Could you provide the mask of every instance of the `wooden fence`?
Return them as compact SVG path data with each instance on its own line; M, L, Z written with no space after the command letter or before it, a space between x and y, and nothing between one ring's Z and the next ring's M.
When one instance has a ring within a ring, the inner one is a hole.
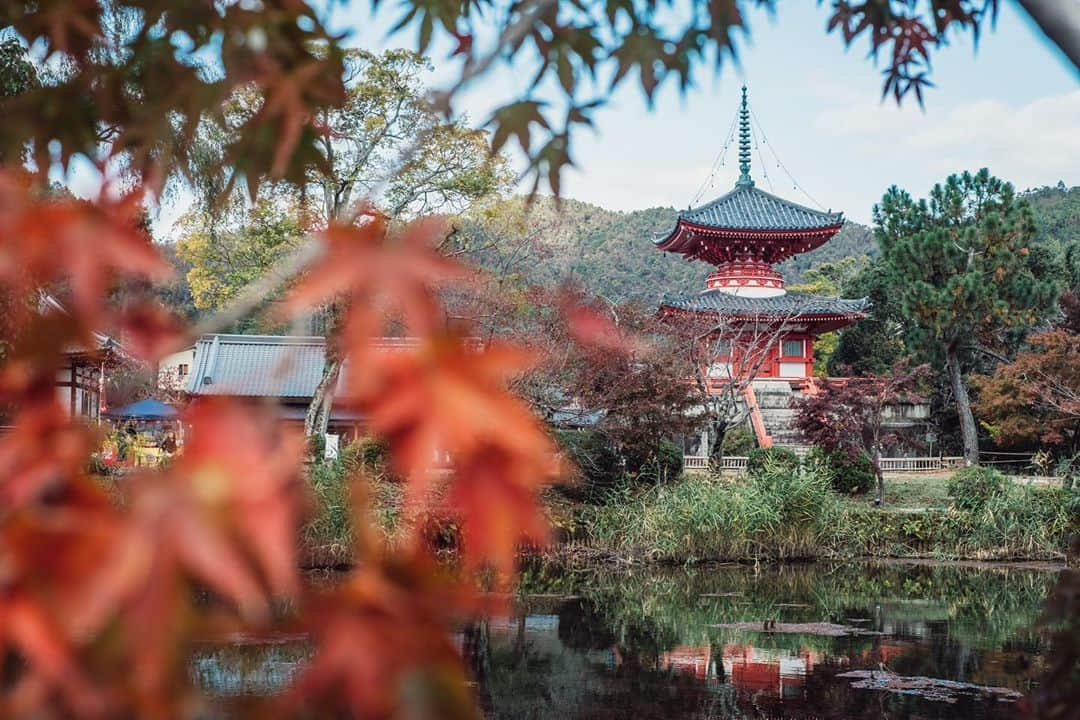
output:
M904 473L915 472L936 472L960 468L964 466L964 459L960 457L946 456L948 457L919 457L897 458L880 458L882 472L900 472Z
M959 468L963 466L963 457L911 457L909 458L881 458L881 464L883 472L890 473L903 473L936 472ZM747 466L748 458L744 456L729 456L722 458L719 470L744 471ZM709 458L704 456L684 456L684 469L689 470L709 470Z

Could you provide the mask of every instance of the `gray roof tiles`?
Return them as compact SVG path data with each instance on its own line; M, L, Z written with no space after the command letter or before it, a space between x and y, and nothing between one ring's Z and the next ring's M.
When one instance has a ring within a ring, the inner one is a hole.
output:
M665 296L661 304L677 309L695 312L715 312L732 315L747 316L791 317L798 315L831 315L852 316L865 314L869 307L868 298L853 299L831 298L822 296L793 292L771 297L752 297L740 296L716 290L709 290L695 295L685 296Z
M814 230L836 226L843 221L843 214L818 211L781 198L761 190L751 185L741 185L719 198L699 207L681 212L679 218L695 224L715 228L750 230Z
M219 334L204 336L197 342L194 362L187 389L192 395L221 395L255 397L298 398L310 398L322 377L325 365L325 339L321 337L290 336L240 335Z

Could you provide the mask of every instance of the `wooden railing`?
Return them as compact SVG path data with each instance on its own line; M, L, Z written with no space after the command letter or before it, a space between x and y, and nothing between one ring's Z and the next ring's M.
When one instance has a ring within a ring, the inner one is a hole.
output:
M880 458L882 472L932 472L952 469L963 467L963 457L919 457L897 458Z
M747 456L726 456L719 461L719 470L727 470L740 471L746 468L748 460ZM710 465L708 457L702 456L684 456L684 468L688 470L708 470Z
M707 470L709 466L708 457L702 456L684 456L683 461L683 467L687 470Z
M963 467L963 457L911 457L909 458L881 458L882 471L888 473L905 472L932 472L948 470ZM747 456L727 456L720 460L718 469L741 472L746 469L748 461ZM710 470L709 458L704 456L684 456L684 470Z

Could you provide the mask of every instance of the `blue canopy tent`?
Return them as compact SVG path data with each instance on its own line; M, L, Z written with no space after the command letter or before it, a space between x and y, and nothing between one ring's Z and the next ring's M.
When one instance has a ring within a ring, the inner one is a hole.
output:
M160 401L148 398L116 408L111 408L102 413L103 417L113 420L126 421L132 421L137 423L150 422L166 422L179 420L179 412L176 408Z

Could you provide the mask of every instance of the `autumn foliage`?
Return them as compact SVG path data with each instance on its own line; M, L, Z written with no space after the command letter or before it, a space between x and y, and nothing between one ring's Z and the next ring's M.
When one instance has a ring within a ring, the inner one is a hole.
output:
M138 225L144 202L155 200L197 121L241 85L258 87L264 100L226 150L237 181L254 188L263 177L285 181L316 163L314 110L341 99L339 51L305 4L285 1L255 12L238 5L143 3L144 18L124 34L124 52L116 55L97 3L44 3L38 11L0 12L29 42L40 38L72 71L65 79L4 101L6 127L21 134L5 157L26 157L0 169L0 278L14 302L0 370L0 404L9 409L12 428L0 440L0 717L184 717L205 706L190 684L188 658L193 644L288 630L310 638L314 658L286 692L256 710L260 718L343 713L359 717L470 717L473 713L460 660L450 640L456 622L491 609L480 591L507 588L522 541L543 542L547 531L536 494L558 471L553 446L540 424L506 384L532 362L529 352L509 345L479 344L446 329L438 288L470 280L464 269L434 251L447 228L437 219L394 225L368 206L310 238L314 253L280 309L290 315L335 297L347 308L336 349L350 366L349 389L376 434L388 440L394 465L407 482L408 511L452 517L461 531L461 564L436 566L420 527L410 528L394 548L366 529L363 476L353 478L358 567L333 590L313 590L298 577L297 536L306 512L303 441L274 420L271 410L224 399L191 404L184 417L189 442L170 468L125 477L118 503L84 471L95 430L71 420L56 401L55 374L66 348L91 346L95 329L123 327L126 344L152 359L189 338L192 332L154 306L114 307L108 293L123 282L163 279L169 270ZM57 196L47 190L46 170L82 154L104 174L100 195L92 201ZM223 78L200 74L160 44L179 34L198 44L219 37ZM374 352L372 340L394 322L419 341L395 354ZM41 312L32 300L38 290L58 288L69 298L69 313ZM46 111L90 97L96 112L84 119ZM434 466L446 455L453 461L449 475Z
M979 393L976 407L996 442L1008 446L1036 441L1061 447L1074 453L1080 450L1080 332L1080 307L1074 294L1067 293L1061 299L1065 315L1056 327L1031 335L1027 340L1027 346L1010 362L999 365L992 375L975 377L974 383Z
M0 24L10 35L0 54L0 272L5 310L0 400L12 426L0 439L0 717L185 717L206 715L206 701L192 687L188 664L192 646L275 632L299 633L312 643L312 660L283 693L252 708L252 717L470 717L475 714L450 633L464 618L492 610L486 590L505 589L513 577L518 546L547 536L536 494L559 473L552 444L540 424L506 385L534 360L523 347L471 341L468 328L447 329L441 287L472 281L464 269L434 251L448 229L437 218L392 223L375 208L380 198L340 214L206 325L190 329L154 305L108 301L115 287L165 279L169 269L143 231L143 212L191 168L228 177L221 194L243 189L253 199L267 182L300 186L330 166L321 142L331 131L317 120L346 101L344 45L302 1L224 2L45 0L0 4ZM436 565L418 523L407 527L400 544L389 548L365 519L365 478L352 478L358 564L337 587L320 591L300 581L296 558L298 528L306 513L305 444L273 420L271 409L223 399L190 406L183 420L190 429L183 455L166 469L127 476L117 500L84 472L95 430L71 420L55 399L56 370L66 349L91 346L96 329L121 329L128 348L149 361L190 341L197 331L218 329L285 286L292 286L280 309L286 317L332 299L345 309L333 351L349 365L348 389L407 484L407 516L451 516L461 531L460 564ZM743 24L738 2L693 2L694 21L674 46L648 4L615 3L609 16L557 2L517 5L500 28L495 52L539 52L544 61L533 87L552 74L572 100L577 80L606 60L617 64L613 87L632 70L649 96L667 75L688 84L692 67L717 47L731 49L729 32ZM955 0L949 17L898 27L891 16L847 9L833 18L848 43L870 30L873 47L895 46L887 88L899 96L926 83L907 72L950 27L977 28L987 12L970 2ZM570 102L564 122L549 121L531 96L506 103L491 118L496 147L515 137L529 155L530 170L557 191L572 128L589 123L594 103ZM455 91L485 71L495 60L472 43L473 24L491 22L480 3L414 3L404 11L419 26L422 52L438 28L456 37L465 63L459 82L433 106L448 111ZM99 190L91 200L56 194L49 181L75 170L96 179ZM572 332L610 349L610 324L585 311L573 315ZM193 156L203 123L231 128L211 162ZM372 341L392 323L419 340L395 354L374 352ZM62 290L69 312L39 312L36 292ZM237 95L256 94L251 112L227 123L223 115ZM18 56L22 46L40 54L35 65ZM434 466L449 456L449 474ZM582 23L562 22L567 11Z

